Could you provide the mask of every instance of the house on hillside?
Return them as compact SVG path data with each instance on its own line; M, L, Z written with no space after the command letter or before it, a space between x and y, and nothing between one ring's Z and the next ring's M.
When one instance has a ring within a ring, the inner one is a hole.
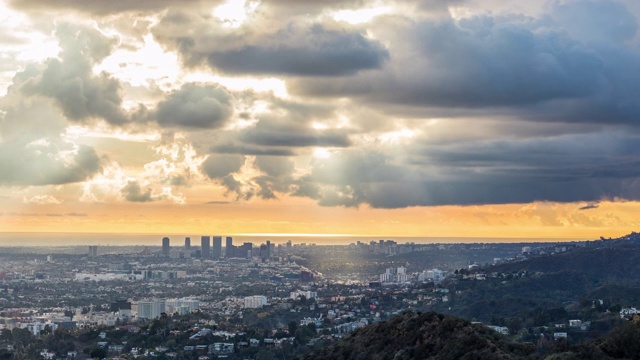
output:
M631 317L634 315L640 314L640 311L638 310L634 307L630 308L624 308L620 310L620 315L621 319L626 319Z

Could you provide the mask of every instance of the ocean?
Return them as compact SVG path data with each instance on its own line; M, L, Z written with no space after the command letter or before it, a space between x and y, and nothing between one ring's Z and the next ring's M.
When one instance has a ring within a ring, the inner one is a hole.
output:
M166 236L170 238L172 246L180 246L184 244L185 237L190 237L192 246L199 246L202 234L134 234L112 233L47 233L43 232L23 233L0 232L0 247L59 246L79 246L88 245L111 246L160 246L162 238ZM399 243L415 243L422 244L445 243L525 243L581 241L594 239L560 238L521 238L495 237L491 238L481 237L421 237L383 236L354 236L339 234L316 234L312 235L294 234L232 234L223 236L223 245L225 236L232 236L234 244L240 244L244 242L263 243L268 240L275 244L285 243L291 240L293 244L340 245L347 245L358 241L365 242L384 240L393 240ZM221 234L205 234L209 236L216 236Z

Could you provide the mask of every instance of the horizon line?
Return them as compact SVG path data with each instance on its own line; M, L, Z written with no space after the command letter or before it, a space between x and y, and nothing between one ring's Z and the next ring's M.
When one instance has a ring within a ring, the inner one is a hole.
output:
M246 237L250 236L263 237L267 237L271 236L276 237L325 237L329 238L346 237L361 238L365 237L390 239L393 238L415 238L436 239L440 238L453 239L462 239L466 238L473 239L572 239L577 241L586 240L596 240L596 238L590 239L583 237L541 236L454 236L450 235L440 236L435 235L431 236L419 235L385 235L363 234L318 233L236 233L224 234L220 233L220 235L210 235L206 234L202 236L235 236ZM119 235L170 236L177 235L182 236L184 235L189 236L188 232L179 233L173 232L85 232L63 231L0 231L0 234L49 234L53 235L60 234L76 234L80 235L84 234L107 235Z

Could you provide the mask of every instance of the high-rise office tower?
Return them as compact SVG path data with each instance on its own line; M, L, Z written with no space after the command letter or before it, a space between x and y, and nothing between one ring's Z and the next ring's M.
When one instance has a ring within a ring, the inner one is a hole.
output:
M89 248L88 253L89 257L95 257L97 256L97 252L98 246L96 245L92 246L89 246Z
M253 255L253 244L249 242L245 242L242 246L239 246L234 248L235 254L234 254L236 257L245 258L251 259Z
M232 237L226 237L226 242L225 257L229 258L235 256L234 251L233 241Z
M185 237L185 246L184 244L185 250L189 250L191 245L190 238L191 237Z
M222 237L220 236L214 236L213 239L213 247L212 251L214 259L218 259L222 257Z
M170 254L170 241L169 237L164 237L162 240L162 253L163 255L168 257Z
M268 250L267 245L263 244L261 244L259 248L259 254L260 258L264 261L264 260L268 259Z
M209 259L211 258L210 247L210 237L208 236L202 236L201 239L201 258L204 259Z
M266 243L266 258L269 259L272 255L272 249L270 240L267 240Z

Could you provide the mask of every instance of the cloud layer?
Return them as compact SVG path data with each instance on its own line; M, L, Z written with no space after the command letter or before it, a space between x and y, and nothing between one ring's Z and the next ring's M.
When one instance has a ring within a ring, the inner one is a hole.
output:
M83 183L82 201L183 202L197 196L201 203L224 201L224 195L239 202L267 199L309 198L322 206L393 208L422 206L497 204L540 202L581 202L585 211L605 200L640 200L640 84L638 36L639 6L631 1L593 0L555 0L539 4L495 4L490 0L460 1L427 1L421 7L410 2L326 1L306 3L287 1L239 2L236 10L219 15L232 4L215 1L138 1L73 1L51 2L29 0L10 3L31 18L44 38L51 32L59 50L57 56L20 62L12 53L13 81L0 102L0 184L5 187ZM161 74L129 84L136 74L121 75L131 64L144 69L125 54L137 54L137 62L151 46L169 62L150 70ZM53 12L59 7L92 19L76 26L64 21L47 22L36 14L38 8ZM338 10L363 11L379 8L382 15L341 21L335 14ZM95 140L117 138L126 149L115 149ZM48 199L34 194L25 194L23 199ZM212 194L210 199L199 199L202 192ZM268 84L266 91L256 84Z

